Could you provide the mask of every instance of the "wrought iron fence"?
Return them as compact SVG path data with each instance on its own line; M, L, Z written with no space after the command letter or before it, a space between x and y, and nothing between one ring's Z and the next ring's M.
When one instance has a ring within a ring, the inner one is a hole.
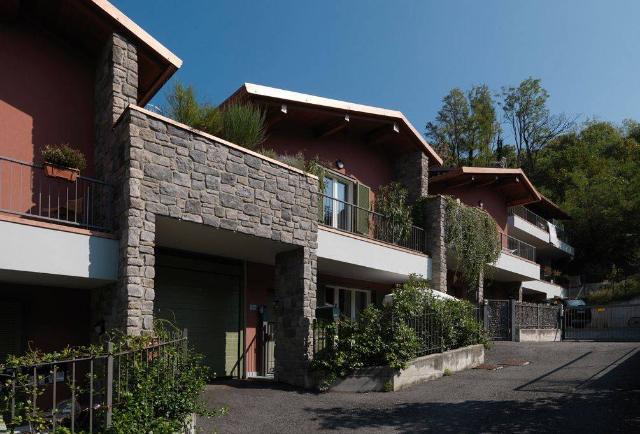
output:
M186 354L188 337L186 330L174 332L163 341L156 341L144 348L132 350L114 351L113 343L107 342L105 354L92 356L76 357L14 368L8 368L0 372L2 379L0 386L3 396L8 398L8 406L2 415L8 428L16 432L57 432L57 428L65 428L71 432L102 432L112 426L113 409L121 405L121 399L133 386L133 374L134 366L149 366L153 363L162 364L175 374ZM157 378L158 383L172 380L172 378Z
M344 201L322 194L318 194L318 222L342 231L354 233L369 238L425 253L425 233L424 229L411 225L407 225L390 217L360 207L355 204Z
M112 190L111 185L96 179L80 176L74 181L67 180L46 176L43 166L0 156L0 211L17 215L76 226L96 230L107 231L111 230Z
M510 207L508 210L508 216L516 216L520 217L544 231L547 232L549 231L549 226L548 228L549 221L528 209L523 206L518 206L514 207Z
M536 248L531 245L506 234L500 232L501 240L501 246L502 250L533 262L535 262L536 256Z

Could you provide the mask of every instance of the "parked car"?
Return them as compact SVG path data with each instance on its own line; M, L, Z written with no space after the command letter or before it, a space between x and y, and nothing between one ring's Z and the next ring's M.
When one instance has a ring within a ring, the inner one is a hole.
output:
M566 299L562 301L564 309L564 325L573 328L585 328L591 321L591 308L587 306L586 301L579 299Z

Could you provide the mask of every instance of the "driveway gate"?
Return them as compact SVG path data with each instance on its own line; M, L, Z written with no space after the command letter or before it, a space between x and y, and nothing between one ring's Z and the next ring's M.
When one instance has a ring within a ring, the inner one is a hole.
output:
M640 341L640 304L632 305L581 306L574 308L566 308L563 317L563 325L564 339L585 340L619 341Z
M485 308L484 316L485 326L491 340L507 340L511 339L510 328L510 321L511 317L510 304L510 300L485 300L484 310Z

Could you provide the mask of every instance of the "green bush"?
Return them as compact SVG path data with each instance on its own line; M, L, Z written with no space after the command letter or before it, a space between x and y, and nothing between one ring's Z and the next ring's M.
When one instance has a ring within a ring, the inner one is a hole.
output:
M86 166L86 160L84 154L80 151L72 148L65 144L66 145L46 145L42 148L41 153L44 161L53 165L67 168L71 168L80 170L84 170Z
M312 369L318 372L322 379L320 388L325 389L338 378L347 376L359 368L378 366L388 366L394 369L403 369L410 360L414 359L423 347L426 336L420 336L411 325L412 321L424 314L433 315L434 330L442 331L440 345L442 351L479 343L487 345L488 341L482 325L476 321L474 306L469 302L462 300L444 300L435 298L428 289L428 281L412 275L408 282L393 291L393 303L382 307L371 305L362 311L356 320L346 320L321 326L327 337L324 348L316 354L312 364Z
M208 377L208 369L202 364L202 356L180 343L175 345L165 345L160 349L155 345L175 339L176 329L165 321L156 321L154 335L140 336L111 335L109 339L114 344L113 355L125 351L136 355L118 359L121 364L114 368L114 391L119 390L120 394L115 394L111 429L104 429L104 405L97 408L94 415L94 432L105 432L117 434L151 433L158 434L182 432L193 414L212 416L223 414L227 409L208 410L200 398ZM29 368L18 376L16 383L16 417L14 424L29 424L36 432L51 430L51 420L44 408L33 414L31 400L34 393L39 396L45 392L44 383L34 386ZM56 353L46 353L31 351L20 357L10 356L3 368L29 367L40 363L107 354L103 346L90 346L64 350ZM9 378L0 392L0 411L7 421L13 394ZM104 394L104 380L101 374L94 374L95 395L100 403ZM88 373L85 379L78 378L75 391L78 397L88 395ZM76 424L77 432L88 431L87 418L79 415ZM59 423L59 432L64 432L70 421L66 420ZM45 379L44 373L38 376L39 381Z
M635 275L616 282L612 282L608 285L585 295L586 302L589 304L605 304L615 302L626 301L636 297L640 296L640 275Z

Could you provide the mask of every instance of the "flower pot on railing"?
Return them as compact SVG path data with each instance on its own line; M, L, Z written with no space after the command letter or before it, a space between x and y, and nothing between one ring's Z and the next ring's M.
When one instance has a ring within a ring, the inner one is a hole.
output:
M45 174L46 176L56 178L63 179L72 182L76 181L80 173L78 169L71 168L54 165L50 163L45 162L43 165Z

